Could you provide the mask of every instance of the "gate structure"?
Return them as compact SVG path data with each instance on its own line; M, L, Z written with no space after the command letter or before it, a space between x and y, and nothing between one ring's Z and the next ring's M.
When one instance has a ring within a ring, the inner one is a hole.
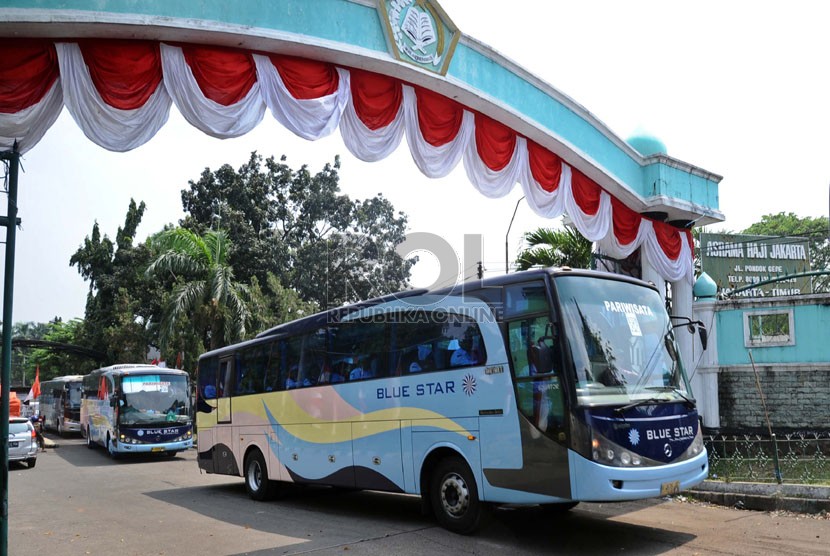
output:
M641 145L637 151L576 102L477 40L463 34L435 0L248 0L244 2L174 0L138 2L132 0L4 0L0 18L0 150L11 150L16 140L22 153L34 148L65 107L90 140L111 151L126 151L144 144L164 125L173 104L192 126L217 138L245 135L265 117L272 117L300 137L311 141L339 131L348 150L362 161L378 161L397 149L405 135L417 169L429 177L445 177L461 160L474 187L488 197L502 197L519 185L533 211L551 219L566 212L576 228L605 254L621 259L639 250L642 277L662 287L671 282L674 313L692 315L693 255L691 227L724 220L717 203L719 176ZM681 351L688 362L691 356L691 335L681 335Z

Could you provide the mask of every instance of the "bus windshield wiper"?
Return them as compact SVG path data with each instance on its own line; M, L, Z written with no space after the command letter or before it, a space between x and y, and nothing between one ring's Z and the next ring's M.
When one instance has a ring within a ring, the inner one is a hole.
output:
M672 386L651 386L644 389L648 390L664 392L670 392L674 393L683 399L684 403L688 405L688 407L693 408L696 406L696 402L687 396L681 391L677 388Z
M667 400L652 397L640 400L631 403L614 409L614 413L621 414L630 409L644 405L650 404L654 404L665 403Z

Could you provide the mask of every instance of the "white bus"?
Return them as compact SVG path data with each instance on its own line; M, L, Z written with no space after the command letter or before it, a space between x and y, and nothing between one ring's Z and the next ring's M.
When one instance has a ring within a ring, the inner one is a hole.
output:
M98 369L83 377L83 397L81 407L81 427L88 447L93 448L96 444L105 447L110 455L115 458L122 454L139 453L160 453L170 456L193 446L189 377L185 371L140 364L123 364Z
M40 386L41 394L39 400L39 409L43 424L45 428L57 431L62 436L67 432L80 432L80 413L83 375L66 375L42 382Z
M417 494L445 528L465 534L477 529L482 504L540 504L552 510L567 510L581 501L620 501L672 494L702 482L709 470L694 399L673 338L674 326L655 287L623 276L587 271L546 269L517 273L432 292L412 291L336 309L279 326L249 341L203 354L199 362L196 412L199 467L207 472L243 476L251 498L267 499L281 483L317 484ZM698 329L705 344L705 329L687 319L682 326Z

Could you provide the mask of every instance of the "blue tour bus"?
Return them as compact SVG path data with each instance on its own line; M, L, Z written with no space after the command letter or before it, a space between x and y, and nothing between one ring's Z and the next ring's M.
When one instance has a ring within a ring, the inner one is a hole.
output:
M170 456L193 446L193 426L190 409L191 403L189 374L185 371L143 364L121 364L98 369L84 376L81 409L81 431L90 449L98 445L104 446L112 457L133 453L159 453Z
M476 529L483 504L539 504L554 510L570 509L580 501L620 501L672 494L702 482L709 470L694 399L674 339L675 327L656 288L644 282L618 275L567 269L541 269L467 283L437 291L409 291L327 311L275 327L246 342L205 353L199 360L196 415L199 467L208 472L241 476L252 499L269 498L282 483L316 484L417 494L445 528L466 534ZM682 326L699 331L704 345L707 336L701 324L685 319Z

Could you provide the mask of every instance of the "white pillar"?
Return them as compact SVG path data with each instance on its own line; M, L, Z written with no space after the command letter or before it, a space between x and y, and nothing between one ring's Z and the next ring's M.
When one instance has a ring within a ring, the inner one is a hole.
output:
M692 305L693 299L692 285L685 280L671 283L672 301L672 315L681 317L692 318L693 314L693 309ZM694 368L695 360L693 350L693 341L698 337L690 332L687 327L679 327L675 329L675 337L677 341L685 368L688 370ZM680 324L683 320L675 319L672 324Z
M707 329L708 337L708 347L702 354L697 369L686 369L692 376L692 389L697 399L699 412L703 419L705 428L720 428L718 389L718 377L719 365L717 339L716 300L712 298L702 298L694 302L694 318L703 322ZM701 345L697 340L693 345L695 353L700 353Z

